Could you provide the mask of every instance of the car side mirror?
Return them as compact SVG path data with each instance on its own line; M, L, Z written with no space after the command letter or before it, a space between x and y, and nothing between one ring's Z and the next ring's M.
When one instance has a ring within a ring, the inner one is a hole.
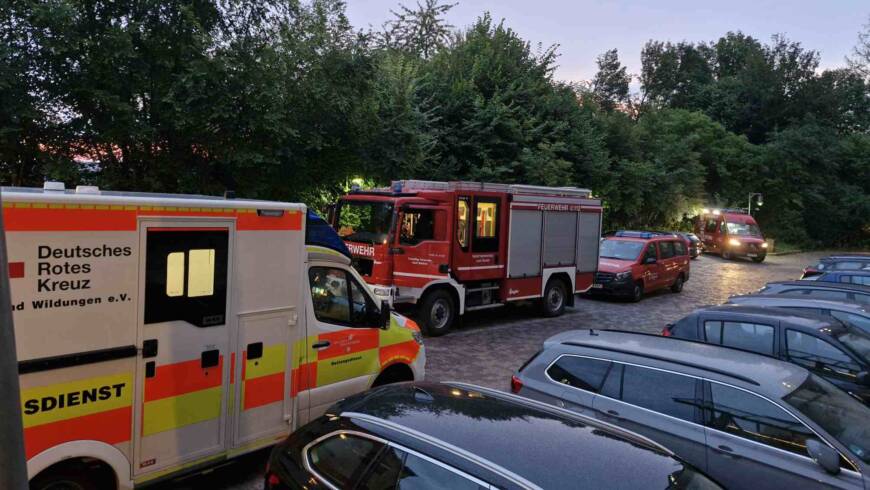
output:
M379 324L380 328L384 329L388 329L390 325L391 321L391 308L389 302L382 299L380 307L380 320Z
M808 453L811 458L828 473L832 475L837 475L840 471L840 463L839 465L840 456L836 450L818 440L812 439L808 439L806 443Z
M870 387L870 372L866 371L862 371L857 374L857 381L859 385Z
M643 262L645 264L655 264L657 261L657 259L653 257L647 257L649 258L645 258Z

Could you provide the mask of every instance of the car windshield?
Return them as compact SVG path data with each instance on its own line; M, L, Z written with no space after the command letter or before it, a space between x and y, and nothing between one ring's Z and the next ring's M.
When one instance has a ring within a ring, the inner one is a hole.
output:
M726 227L728 235L753 236L762 236L759 228L756 224L752 223L740 223L726 222Z
M372 202L344 200L339 203L337 211L338 233L341 238L351 241L373 243L386 243L392 222L393 216L393 204L388 202Z
M870 463L870 425L866 424L870 417L870 409L841 390L828 383L817 378L813 375L809 375L805 381L795 390L784 398L785 402L789 404L818 425L847 448L856 456L866 463Z
M645 244L644 242L608 239L601 242L600 253L600 257L621 260L636 260Z

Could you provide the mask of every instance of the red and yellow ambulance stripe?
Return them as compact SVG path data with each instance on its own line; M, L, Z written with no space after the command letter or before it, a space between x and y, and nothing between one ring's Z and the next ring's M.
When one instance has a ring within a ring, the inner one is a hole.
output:
M141 434L147 436L220 417L223 389L223 356L220 356L218 366L202 368L200 359L191 360L158 366L154 377L145 379Z
M133 378L131 373L119 373L21 390L21 397L26 455L28 459L47 449L62 443L78 440L95 440L114 445L131 440L133 391Z

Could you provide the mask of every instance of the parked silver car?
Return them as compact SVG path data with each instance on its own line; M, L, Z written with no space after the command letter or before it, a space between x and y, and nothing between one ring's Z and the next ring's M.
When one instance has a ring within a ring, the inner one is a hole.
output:
M615 331L577 330L556 335L545 342L544 349L513 375L511 386L514 392L583 413L645 435L675 452L680 457L699 468L726 488L800 489L825 487L859 489L870 488L870 409L826 381L799 366L759 355L702 343L650 335Z

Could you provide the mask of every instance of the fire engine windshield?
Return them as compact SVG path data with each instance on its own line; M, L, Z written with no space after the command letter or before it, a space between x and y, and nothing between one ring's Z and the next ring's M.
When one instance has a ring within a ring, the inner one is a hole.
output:
M393 218L393 204L388 202L372 202L343 200L338 205L337 211L338 235L345 240L374 244L387 242Z
M636 260L645 244L644 242L623 240L618 240L608 239L601 242L600 251L600 257L621 260Z
M759 228L756 224L752 223L738 223L726 222L726 227L728 235L753 236L762 236Z

